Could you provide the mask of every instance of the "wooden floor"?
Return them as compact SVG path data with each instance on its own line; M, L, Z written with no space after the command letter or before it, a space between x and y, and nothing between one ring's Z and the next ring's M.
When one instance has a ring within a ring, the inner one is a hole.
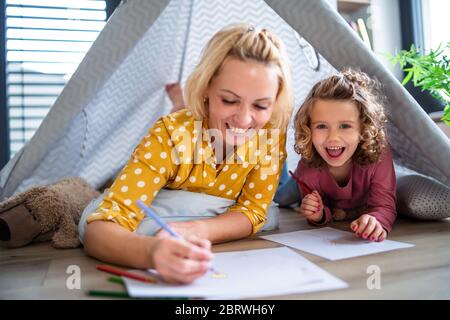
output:
M422 222L398 218L389 239L415 244L415 247L333 262L304 252L297 251L308 259L349 284L347 289L286 296L268 297L274 299L450 299L450 219L434 222ZM91 289L120 291L124 289L119 285L107 281L108 275L95 269L97 261L86 256L82 249L61 250L53 249L48 243L31 245L20 249L0 249L0 299L91 299L85 292ZM243 240L213 246L214 252L278 247L278 244L255 237ZM280 228L275 232L286 232L312 228L293 211L283 209L280 218ZM381 290L368 290L366 283L368 276L366 270L369 265L378 265L381 270ZM78 265L81 271L81 289L68 290L65 284L69 276L67 269L72 265ZM348 223L337 223L331 226L348 231Z

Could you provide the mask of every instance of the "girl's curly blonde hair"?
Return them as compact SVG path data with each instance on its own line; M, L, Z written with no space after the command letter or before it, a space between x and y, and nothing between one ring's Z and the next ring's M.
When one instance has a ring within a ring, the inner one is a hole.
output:
M371 164L377 162L385 149L387 144L387 139L384 125L386 118L382 102L383 97L380 94L380 85L378 81L371 78L363 72L350 69L346 69L338 74L325 79L315 84L309 93L294 119L295 137L295 143L294 148L296 152L300 154L307 165L314 167L319 167L325 165L325 162L313 146L310 125L310 116L312 108L317 100L344 100L353 102L357 106L361 123L361 140L352 158L355 163L362 165Z

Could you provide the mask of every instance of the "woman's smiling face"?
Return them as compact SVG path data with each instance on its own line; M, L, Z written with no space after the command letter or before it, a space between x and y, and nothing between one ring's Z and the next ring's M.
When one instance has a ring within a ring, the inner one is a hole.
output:
M209 101L208 114L208 124L210 129L216 129L220 131L224 145L234 146L238 146L244 143L255 130L261 129L268 123L271 118L277 96L279 86L279 82L276 67L270 66L254 61L243 61L233 58L229 58L224 63L218 75L213 78L205 94Z

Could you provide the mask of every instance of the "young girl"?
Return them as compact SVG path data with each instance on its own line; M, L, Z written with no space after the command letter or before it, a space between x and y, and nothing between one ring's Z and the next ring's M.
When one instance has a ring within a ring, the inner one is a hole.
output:
M385 115L380 101L376 94L378 83L369 78L365 73L347 70L319 82L312 89L295 117L295 151L303 156L297 168L294 178L298 182L302 200L299 211L311 224L323 225L333 220L356 219L349 224L356 236L373 241L383 241L391 229L396 217L396 181L391 152L387 141L384 127Z

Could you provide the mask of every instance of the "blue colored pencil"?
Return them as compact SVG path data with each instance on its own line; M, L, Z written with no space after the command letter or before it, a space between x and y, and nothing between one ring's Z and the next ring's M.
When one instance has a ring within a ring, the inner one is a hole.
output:
M158 224L161 227L174 237L182 239L181 238L181 237L166 224L155 212L144 204L141 200L137 200L137 204L146 214L154 219Z
M174 231L159 217L157 213L156 213L142 202L141 200L137 200L136 202L139 207L149 216L153 218L158 224L161 227L165 230L172 236L179 239L183 238ZM211 267L210 266L209 270L217 274L219 274L219 272L215 271L216 270Z

